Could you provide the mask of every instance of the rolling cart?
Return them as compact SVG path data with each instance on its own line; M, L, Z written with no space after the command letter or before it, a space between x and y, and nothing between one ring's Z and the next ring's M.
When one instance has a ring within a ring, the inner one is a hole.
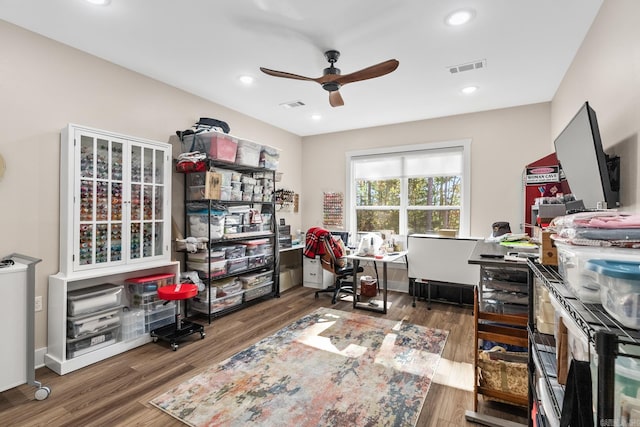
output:
M48 387L43 385L35 379L35 265L42 260L17 253L13 253L2 260L3 265L14 265L14 263L18 263L26 265L26 330L26 374L27 384L37 387L35 394L36 400L43 400L47 398L52 390ZM15 271L25 271L19 268Z

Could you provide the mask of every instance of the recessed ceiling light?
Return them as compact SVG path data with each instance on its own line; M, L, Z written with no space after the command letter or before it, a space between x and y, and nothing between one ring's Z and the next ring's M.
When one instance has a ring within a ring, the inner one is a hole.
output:
M462 25L470 21L475 15L475 11L472 9L462 9L453 12L448 15L445 20L446 23L451 26L457 26Z
M322 119L322 116L319 114L313 114L311 117L312 119L317 121L318 120Z
M475 86L468 86L461 89L461 91L462 93L468 95L469 95L477 91L479 87Z
M249 85L253 83L254 82L254 78L252 76L246 75L244 75L239 77L239 81L244 84L247 85Z
M105 6L109 5L111 0L85 0L88 2L95 5Z

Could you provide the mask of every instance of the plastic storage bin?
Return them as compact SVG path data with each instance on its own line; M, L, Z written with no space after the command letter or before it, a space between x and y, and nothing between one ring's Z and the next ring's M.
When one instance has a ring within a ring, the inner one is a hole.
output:
M280 150L276 148L262 144L260 152L259 166L268 169L273 170L277 170L279 162Z
M243 165L253 167L259 167L261 145L251 141L239 139L238 143L236 157L235 162L240 165Z
M245 257L241 257L243 258L239 258L231 259L227 260L227 270L229 274L232 274L246 270L248 267L248 259Z
M249 301L260 297L269 294L272 290L273 282L267 282L267 283L257 286L251 289L245 291L245 301Z
M558 250L558 271L570 288L579 299L586 303L598 303L601 301L600 286L597 275L593 271L586 268L586 263L592 259L600 259L626 261L636 261L640 262L640 251L636 249L610 248L579 246L570 245L556 240L555 244Z
M250 289L254 287L259 286L271 280L274 271L269 271L252 274L247 274L243 275L238 278L242 284L244 289Z
M165 305L161 305L157 307L153 311L145 312L145 333L148 333L163 326L174 323L175 322L176 306L173 301Z
M224 247L225 253L225 257L227 260L245 257L246 251L246 246L244 245L238 244L240 245L232 245L226 246Z
M71 359L105 347L116 343L119 332L119 327L114 327L95 334L74 339L67 339L66 348L66 355L67 359Z
M121 314L120 341L127 341L135 339L141 336L145 335L145 320L144 311L140 309L125 309Z
M216 296L217 298L225 296L232 294L235 294L241 290L242 290L242 282L238 280L235 277L230 280L223 283L216 283L216 289L217 287Z
M214 239L222 238L224 230L225 218L224 213L219 211L211 211L211 214L207 210L203 211L187 212L189 228L189 235L193 237L204 237Z
M127 279L125 282L127 285L130 292L134 294L140 294L157 291L158 287L169 285L175 283L175 275L171 273L164 273L166 274L161 274L145 276Z
M244 291L242 290L235 294L230 294L226 296L219 298L213 299L210 304L207 304L207 300L194 299L189 306L194 310L205 314L209 312L213 313L221 311L241 304L243 300L243 295Z
M629 427L640 425L640 360L633 359L628 357L618 356L616 360L615 370L614 419L622 421L620 425Z
M105 309L117 307L121 304L122 293L123 285L103 284L80 290L67 292L67 316L77 316L96 312Z
M207 252L189 253L186 258L190 261L201 262L212 262L223 261L225 258L225 250L211 250Z
M120 324L120 307L104 310L99 312L77 317L67 317L67 338L75 338L95 334L103 330L111 328Z
M614 318L627 327L636 329L640 329L640 262L628 261L619 261L596 259L588 260L585 265L587 269L596 273L596 279L601 285L601 302L604 309Z
M265 248L268 243L268 239L261 239L257 240L243 242L246 246L246 256L265 255Z
M131 307L141 309L146 312L155 310L159 306L164 304L164 301L159 299L156 291L149 291L151 292L139 293L131 293L129 298Z
M229 135L211 131L185 136L182 142L182 153L197 151L206 154L210 158L230 162L235 162L238 145L237 139Z
M209 262L199 262L187 260L187 265L189 269L198 271L210 276L211 277L215 277L223 275L227 273L227 261L225 260Z

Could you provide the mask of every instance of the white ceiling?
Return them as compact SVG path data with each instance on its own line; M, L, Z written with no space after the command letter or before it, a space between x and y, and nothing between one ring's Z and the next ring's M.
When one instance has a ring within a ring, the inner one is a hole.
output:
M603 0L211 0L112 0L108 7L92 5L83 0L0 0L0 18L301 136L403 122L550 101L596 15ZM345 75L389 59L399 59L399 68L389 75L345 85L340 91L346 105L335 108L329 106L327 93L317 83L272 77L259 72L259 66L311 77L320 77L327 64L323 52L333 48L342 52L337 65ZM449 27L443 21L449 12L466 7L475 9L475 18L464 27ZM449 66L471 62L486 59L486 68L455 74L449 73ZM243 73L256 77L253 85L245 88L237 79ZM470 84L478 86L478 91L470 96L461 95L460 88ZM286 110L278 104L301 100L305 106ZM322 120L312 120L311 114L321 114ZM202 116L211 116L211 112L203 111Z

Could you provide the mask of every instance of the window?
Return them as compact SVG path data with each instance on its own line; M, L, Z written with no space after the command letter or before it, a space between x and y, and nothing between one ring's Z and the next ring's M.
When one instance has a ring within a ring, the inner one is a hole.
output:
M469 176L469 151L470 141L466 140L396 148L347 153L348 179L347 191L350 209L348 218L352 235L363 232L388 230L401 235L418 234L434 234L443 229L454 229L460 237L468 235L469 225L469 186L465 178Z

